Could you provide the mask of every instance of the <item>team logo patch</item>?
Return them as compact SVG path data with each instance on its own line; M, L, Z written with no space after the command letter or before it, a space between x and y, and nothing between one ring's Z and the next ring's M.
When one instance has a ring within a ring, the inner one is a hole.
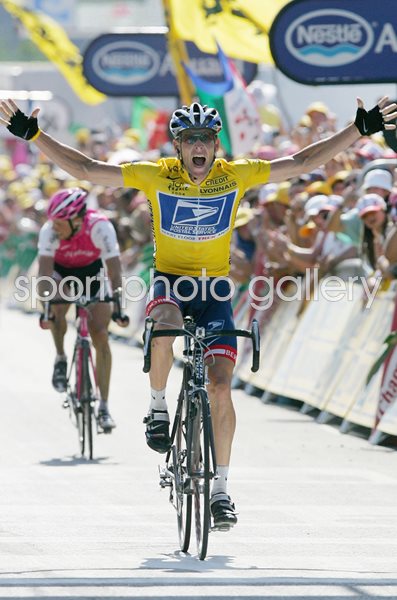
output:
M160 213L160 227L163 234L173 238L191 241L207 240L216 238L224 234L230 229L232 212L236 196L236 190L216 197L208 198L182 198L161 192L158 194Z
M216 331L220 330L224 328L225 321L223 320L217 320L215 321L209 322L207 325L207 331Z

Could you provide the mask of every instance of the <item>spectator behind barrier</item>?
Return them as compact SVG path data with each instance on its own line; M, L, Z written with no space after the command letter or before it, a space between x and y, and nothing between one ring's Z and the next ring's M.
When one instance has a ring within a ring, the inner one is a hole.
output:
M383 169L374 169L367 172L363 180L362 189L365 193L370 194L372 193L377 194L383 198L387 203L389 195L393 187L393 179L392 175L389 170Z
M387 215L387 205L385 201L379 194L370 193L362 195L357 204L357 208L358 214L364 225L364 230L362 246L362 256L365 267L369 274L368 278L372 286L376 278L387 272L388 266L383 259L385 252L385 241L393 226Z
M290 265L304 273L307 268L319 267L321 276L331 273L338 263L348 258L356 257L357 253L352 241L347 235L340 232L328 231L329 216L337 209L338 203L335 196L332 200L327 195L321 194L310 198L305 205L305 212L306 222L314 223L315 231L314 242L311 248L302 248L292 243L287 236L278 233L272 236L271 241L274 251Z
M246 206L240 206L237 212L232 239L231 252L231 266L230 275L233 280L240 284L245 284L249 282L253 269L254 256L256 249L256 244L252 229L250 226L255 217L254 209Z

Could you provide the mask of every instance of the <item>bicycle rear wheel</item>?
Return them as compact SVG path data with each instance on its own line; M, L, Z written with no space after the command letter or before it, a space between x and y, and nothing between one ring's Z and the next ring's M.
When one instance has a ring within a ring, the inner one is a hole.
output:
M192 496L186 488L188 484L187 477L187 435L188 413L188 403L187 386L188 378L185 372L178 405L180 410L175 437L175 444L172 449L173 466L178 530L180 547L183 552L187 552L190 543L191 527L192 505Z
M209 403L206 391L199 391L196 406L196 413L192 421L191 462L191 467L196 539L198 558L204 560L206 556L208 547L208 537L210 529L210 480L211 476L210 459L210 424Z

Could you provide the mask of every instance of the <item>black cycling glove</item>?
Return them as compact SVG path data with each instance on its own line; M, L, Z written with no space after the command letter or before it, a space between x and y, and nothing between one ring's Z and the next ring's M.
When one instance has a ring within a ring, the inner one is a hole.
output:
M18 109L16 113L10 118L10 123L7 128L12 134L25 140L30 140L36 137L39 132L39 130L37 118L33 117L27 117L23 112Z
M368 136L385 129L385 126L382 114L377 104L375 107L368 111L363 108L358 108L357 110L356 117L354 123L358 129L361 135Z

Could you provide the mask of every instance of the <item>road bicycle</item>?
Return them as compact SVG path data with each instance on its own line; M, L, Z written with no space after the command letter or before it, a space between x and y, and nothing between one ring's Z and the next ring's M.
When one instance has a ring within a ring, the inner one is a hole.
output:
M171 432L171 448L166 455L165 466L160 468L160 487L169 489L169 500L176 510L180 549L187 553L190 543L193 515L194 517L197 553L199 559L204 560L207 554L209 531L214 530L210 508L210 490L211 480L217 477L217 467L209 398L206 390L207 376L207 368L205 363L211 351L209 344L210 339L215 337L237 336L251 338L253 350L252 371L256 372L259 367L260 340L257 320L252 321L251 330L240 329L211 331L199 326L189 317L185 317L182 329L154 329L155 321L149 317L145 319L144 341L144 372L149 372L151 365L151 340L155 337L183 337L184 345L182 367L183 371L182 382Z
M71 363L67 377L66 396L62 406L69 411L70 418L77 429L79 448L81 455L93 460L94 430L97 434L104 433L110 433L112 429L102 429L99 425L97 415L97 408L100 398L97 375L94 362L88 326L88 321L90 317L88 307L99 302L115 302L115 311L112 315L112 320L125 322L129 318L121 313L120 302L120 295L88 299L83 296L77 299L69 300L64 299L60 300L56 299L43 302L43 312L40 317L40 324L43 328L46 322L53 320L50 307L55 304L74 304L76 308L76 336Z

